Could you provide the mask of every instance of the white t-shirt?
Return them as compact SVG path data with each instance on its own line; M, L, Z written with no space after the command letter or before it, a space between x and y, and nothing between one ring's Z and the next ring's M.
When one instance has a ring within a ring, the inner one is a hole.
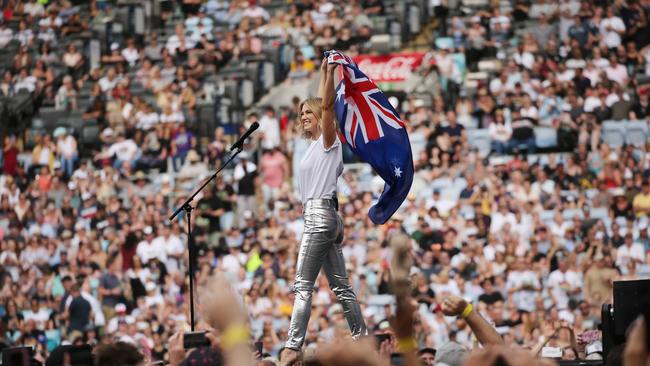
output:
M98 82L103 93L104 92L105 93L111 90L116 86L118 82L118 78L113 78L115 79L111 80L107 77L105 76L101 78Z
M32 16L32 17L41 16L45 13L44 6L37 2L33 2L35 3L29 3L25 4L23 8L23 12Z
M24 311L23 314L24 320L34 320L38 329L43 330L45 327L45 323L49 320L51 313L50 309L40 308L37 313L30 310Z
M139 52L137 48L126 48L121 51L121 53L124 58L129 64L131 66L135 65L138 61L140 57Z
M603 36L603 39L608 48L612 48L617 47L621 44L621 35L616 31L625 31L625 25L620 17L614 17L602 19L599 26L600 32ZM608 27L614 28L611 31L607 30Z
M262 147L265 149L272 149L280 145L280 129L278 119L274 117L269 117L265 115L261 117L259 121L260 129L264 135L262 142Z
M148 130L154 127L159 121L159 116L157 112L146 113L142 112L138 112L136 115L136 121L137 119L136 127L143 130Z
M506 283L506 289L514 289L526 286L532 287L536 289L540 288L539 282L533 271L527 270L523 271L513 271L508 275ZM530 312L534 311L535 307L535 300L538 294L537 290L531 289L521 289L513 293L513 300L518 309Z
M151 259L156 258L162 263L166 263L167 255L165 248L160 241L152 240L151 244L145 240L142 240L138 245L136 252L140 258L142 263L144 264L148 263Z
M116 142L111 145L108 152L110 156L116 155L119 160L124 161L129 161L134 160L136 156L138 151L138 147L133 140L129 139L120 142Z
M627 69L624 65L618 63L615 67L611 65L605 69L606 74L608 79L616 82L622 86L628 78L628 74Z
M581 274L573 271L569 271L562 273L559 269L552 272L549 276L547 284L556 300L558 310L567 309L569 298L565 289L561 288L561 284L566 284L572 290L581 287L583 283Z
M645 253L644 249L642 245L637 243L633 243L629 248L626 244L621 246L617 249L616 264L619 266L624 266L631 260L635 260L643 262L645 259Z
M5 47L13 38L13 31L11 28L5 27L4 29L0 30L0 47Z
M306 151L300 163L299 169L300 173L299 182L299 188L303 204L310 199L333 198L336 196L337 179L342 174L343 168L342 149L340 140L337 135L334 143L329 149L325 149L324 145L323 134L316 141L312 141Z
M67 135L64 139L60 139L57 143L57 147L60 154L66 158L70 158L77 155L77 147L75 139L72 135Z

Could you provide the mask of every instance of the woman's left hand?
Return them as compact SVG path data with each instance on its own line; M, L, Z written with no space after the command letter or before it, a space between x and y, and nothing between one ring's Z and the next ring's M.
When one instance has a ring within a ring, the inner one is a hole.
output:
M327 73L331 75L333 74L338 65L337 63L333 63L329 64L328 62L327 67Z

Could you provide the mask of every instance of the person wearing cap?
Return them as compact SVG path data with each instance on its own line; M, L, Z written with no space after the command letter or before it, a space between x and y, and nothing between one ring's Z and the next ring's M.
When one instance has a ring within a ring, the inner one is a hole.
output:
M71 295L66 306L66 311L65 316L68 321L68 332L76 331L80 332L84 332L87 328L91 321L92 311L91 304L82 296L80 284L76 284L72 285Z
M59 160L64 174L66 178L70 178L74 171L75 164L78 159L78 155L77 142L74 136L68 132L68 130L64 127L60 127L55 130L54 136L57 141L56 143ZM69 85L71 88L71 80L69 80Z
M300 162L299 190L304 208L304 229L299 250L294 288L296 294L286 344L287 357L283 357L282 364L286 366L297 358L304 342L311 311L311 301L314 283L319 272L323 268L330 286L344 310L353 338L367 334L365 322L355 294L349 282L341 247L343 236L343 222L338 213L337 190L337 179L343 171L342 146L337 134L337 128L334 116L334 75L336 64L327 65L327 59L322 59L319 94L323 98L310 98L303 101L300 106L300 127L303 136L309 140L310 144Z

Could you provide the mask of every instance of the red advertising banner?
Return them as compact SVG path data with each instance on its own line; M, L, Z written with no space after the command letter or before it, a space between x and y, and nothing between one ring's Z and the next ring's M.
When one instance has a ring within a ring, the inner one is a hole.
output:
M401 82L407 79L416 68L422 63L425 53L421 52L413 52L409 53L403 53L384 55L360 55L353 58L361 70L369 76L374 82Z

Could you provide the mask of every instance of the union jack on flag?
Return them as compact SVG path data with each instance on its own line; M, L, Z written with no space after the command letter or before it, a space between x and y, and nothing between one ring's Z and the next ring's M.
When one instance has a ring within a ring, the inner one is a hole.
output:
M329 51L328 56L328 63L339 63L341 79L336 88L335 110L343 140L347 143L355 154L372 166L385 182L384 189L376 204L369 210L369 217L376 224L384 224L401 205L408 194L412 183L414 171L410 143L404 122L383 93L370 78L361 71L351 58L337 51Z

